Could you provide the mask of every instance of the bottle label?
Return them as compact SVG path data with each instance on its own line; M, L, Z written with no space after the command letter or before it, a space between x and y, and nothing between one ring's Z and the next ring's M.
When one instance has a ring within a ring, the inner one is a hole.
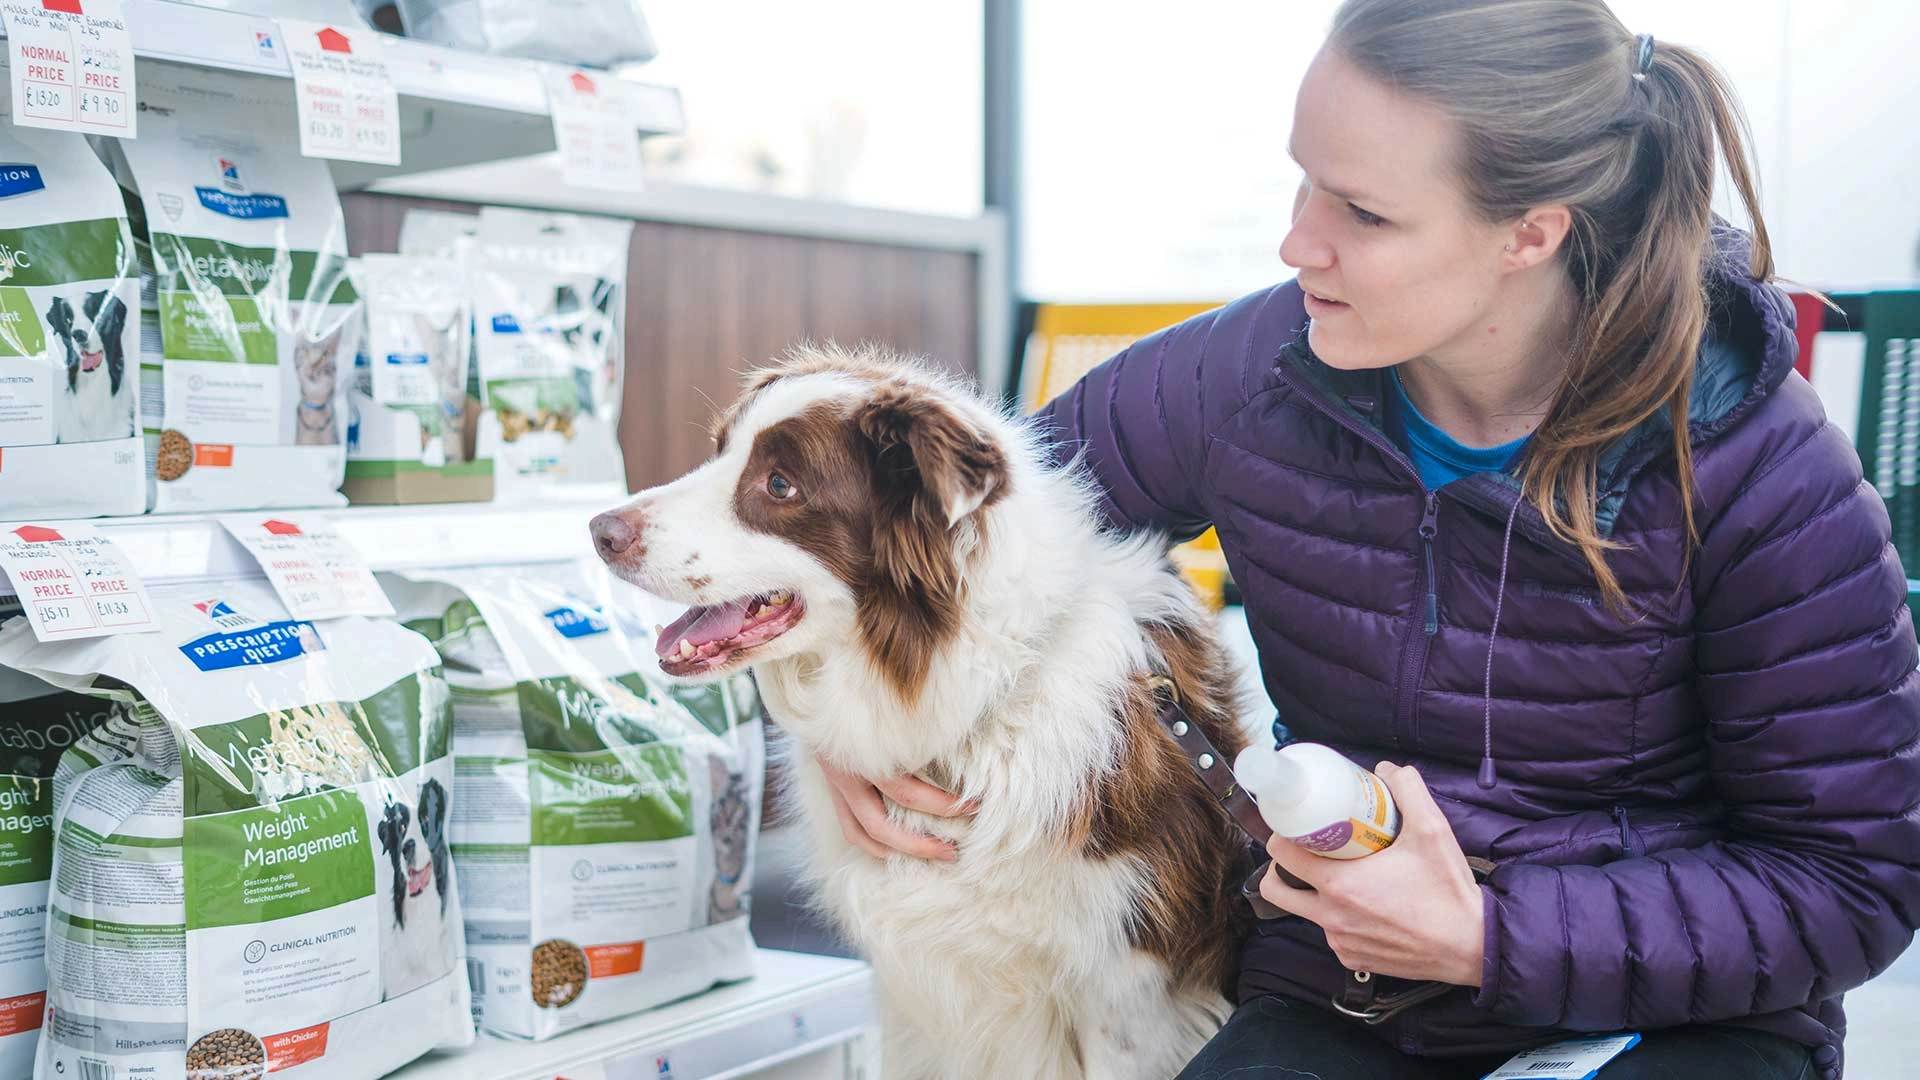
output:
M1380 851L1391 844L1400 827L1400 817L1382 781L1368 771L1355 766L1354 773L1358 786L1355 805L1362 815L1335 822L1308 834L1288 838L1294 842L1323 856L1344 859L1357 858Z

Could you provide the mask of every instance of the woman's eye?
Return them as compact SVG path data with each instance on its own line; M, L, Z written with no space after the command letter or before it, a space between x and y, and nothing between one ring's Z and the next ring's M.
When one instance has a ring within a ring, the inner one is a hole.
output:
M1360 224L1368 226L1377 226L1383 224L1385 219L1349 202L1348 206L1355 218Z
M793 484L783 475L777 472L770 474L766 484L766 489L769 495L776 500L783 501L790 499L797 491Z

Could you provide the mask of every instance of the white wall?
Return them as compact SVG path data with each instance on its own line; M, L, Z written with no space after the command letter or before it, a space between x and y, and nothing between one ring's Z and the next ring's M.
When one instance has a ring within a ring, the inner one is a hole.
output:
M1226 299L1290 275L1275 255L1298 176L1284 151L1297 81L1321 40L1338 0L1190 0L1173 15L1171 5L1130 0L1031 0L1025 5L1024 292L1049 300ZM1914 280L1920 236L1920 62L1920 6L1901 0L1616 0L1612 7L1631 29L1702 49L1723 66L1740 90L1753 128L1764 203L1782 274L1826 289Z

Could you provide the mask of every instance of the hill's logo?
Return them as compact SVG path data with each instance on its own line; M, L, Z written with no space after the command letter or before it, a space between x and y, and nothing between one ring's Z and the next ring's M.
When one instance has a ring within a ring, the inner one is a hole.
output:
M252 193L242 178L239 162L220 154L214 157L219 187L196 186L194 190L201 205L208 210L221 215L245 220L289 217L286 200L278 195Z
M291 620L263 623L236 611L223 600L213 599L194 603L193 607L209 619L220 631L194 639L180 646L181 653L201 671L208 672L250 665L270 664L325 650L326 646L311 621Z

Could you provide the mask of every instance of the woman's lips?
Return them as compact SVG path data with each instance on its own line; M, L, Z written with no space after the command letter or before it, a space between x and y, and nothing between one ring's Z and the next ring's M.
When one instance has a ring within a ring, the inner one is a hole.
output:
M1350 310L1350 305L1344 302L1323 297L1309 291L1304 294L1306 307L1308 314L1316 318L1323 318L1341 313Z

